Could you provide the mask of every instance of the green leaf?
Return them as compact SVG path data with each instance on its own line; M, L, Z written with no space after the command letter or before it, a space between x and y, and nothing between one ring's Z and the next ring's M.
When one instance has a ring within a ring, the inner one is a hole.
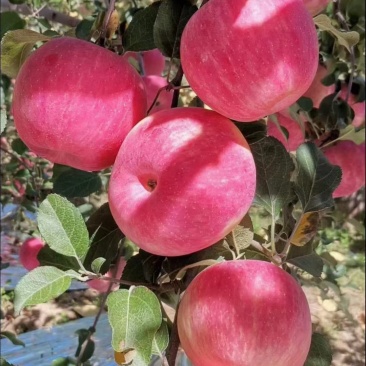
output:
M250 215L246 215L240 223L227 235L225 239L229 246L240 253L246 249L250 246L254 238L253 228L251 220L249 216Z
M75 34L77 38L82 39L88 41L90 40L93 26L95 22L95 18L91 17L87 17L89 18L84 19L78 23L76 27Z
M356 31L342 32L335 28L332 24L331 20L326 14L321 14L313 18L315 25L321 30L326 31L332 34L337 39L339 44L343 46L350 52L350 48L358 43L360 39L360 35Z
M335 140L348 140L352 141L356 144L359 145L365 142L365 128L359 129L358 129L351 125L350 125L340 131L340 136Z
M27 151L28 149L28 148L20 138L17 138L12 141L11 146L12 150L18 154L21 155Z
M313 103L311 99L307 97L302 97L296 102L300 107L300 108L306 112L310 112L313 107Z
M13 333L8 331L1 331L0 336L2 337L0 338L5 338L9 339L12 343L12 344L21 346L25 347L25 343L19 339L17 338L16 334Z
M89 235L80 211L70 202L64 198L55 194L50 194L40 205L38 213L38 226L41 234L51 249L61 254L82 259L85 255L89 247Z
M330 346L329 342L322 334L318 333L313 333L312 336L310 350L304 366L330 366L332 363L332 350Z
M95 349L95 343L92 339L88 339L89 334L89 330L87 329L80 329L75 332L78 336L78 346L75 355L75 357L79 357L79 356L82 352L82 357L80 357L80 362L83 363L85 362L92 357Z
M103 274L107 272L111 264L116 257L120 243L125 237L116 223L111 213L108 202L106 202L95 212L90 216L86 224L89 235L92 238L89 249L84 260L84 265L87 270L92 270L91 263L98 258L105 258L106 260L101 267L99 272Z
M61 173L54 181L53 192L68 198L80 197L84 197L88 196L93 193L100 190L102 186L102 182L100 176L94 173L79 170L77 169L71 168Z
M10 31L2 38L1 45L1 72L8 76L12 78L16 77L22 65L30 53L37 42L43 42L47 41L51 38L44 35L28 29L22 29L18 30Z
M57 268L63 271L71 270L77 271L81 268L78 262L75 257L67 256L61 254L54 251L46 244L40 251L37 256L37 258L42 266L52 266Z
M295 191L300 200L304 212L320 211L321 210L332 207L334 203L332 196L333 192L340 183L342 174L340 167L330 164L320 149L313 142L308 142L301 145L296 152L296 158L298 166L298 174L295 183Z
M25 20L21 18L18 14L18 13L12 11L8 11L6 12L2 12L0 15L0 38L2 39L5 33L12 30L20 29L24 28L26 24Z
M256 166L257 174L257 184L254 204L263 208L272 215L276 219L282 208L288 201L291 196L291 184L290 179L294 166L293 161L283 145L276 139L272 137L266 137L252 144L251 147Z
M0 357L0 366L15 366L14 364L10 364L9 362L4 359L6 358Z
M249 144L252 144L258 141L259 141L267 136L267 127L264 121L248 122L245 123L241 122L236 122L234 121L235 124L241 132L246 139Z
M123 46L126 51L145 51L153 49L157 47L154 41L153 31L155 20L157 16L161 1L156 1L149 6L135 13L131 21L123 35L122 42Z
M156 18L153 33L155 44L165 56L169 57L180 58L180 42L183 30L187 23L194 13L198 10L197 6L193 5L187 0L163 0L160 6Z
M1 112L0 127L0 135L5 130L7 123L7 114L5 109L1 109L1 110L0 114Z
M169 333L167 323L165 320L163 320L160 327L156 333L153 340L152 349L152 354L158 355L158 356L162 357L163 352L165 351L169 343Z
M97 258L91 263L91 267L94 273L100 273L100 270L102 266L106 260L105 258L100 257L98 258Z
M34 305L49 301L57 297L66 291L70 287L71 281L71 277L66 273L54 267L46 266L36 268L25 275L19 282L14 290L15 296L14 301L15 313L19 314L20 310L29 305Z
M112 329L112 347L117 352L121 352L128 349L134 349L136 352L133 364L137 366L146 366L149 364L152 352L152 344L156 333L160 327L162 322L162 317L160 303L158 299L154 293L145 287L140 286L138 287L132 287L128 290L119 290L109 295L107 300L108 312L108 316Z
M317 254L314 252L312 253L307 255L301 256L294 258L288 259L286 262L290 263L307 272L313 276L316 277L320 277L322 273L323 269L323 261L321 257Z

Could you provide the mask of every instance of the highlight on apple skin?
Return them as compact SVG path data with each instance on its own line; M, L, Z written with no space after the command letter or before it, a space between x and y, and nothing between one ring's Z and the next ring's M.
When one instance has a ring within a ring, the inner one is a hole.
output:
M269 119L267 126L267 135L274 137L280 141L285 147L287 151L295 151L301 144L305 142L305 137L301 128L299 124L288 116L281 113L277 113L276 116L279 124L287 130L289 135L287 140L278 128L274 122Z
M328 72L325 66L319 64L316 74L312 83L309 88L304 94L303 96L311 99L313 103L313 107L319 108L321 101L327 96L335 92L335 85L326 86L320 81L327 76Z
M314 16L318 14L323 11L327 7L331 0L303 0L305 6L312 16Z
M339 166L342 170L342 177L340 185L335 190L333 193L333 197L335 198L348 196L356 192L365 185L365 143L358 145L351 141L344 140L346 141L340 141L324 149L324 153L331 164Z
M142 77L144 83L147 96L147 102L148 107L149 109L158 93L161 88L168 85L167 80L160 76L152 75ZM149 114L155 113L155 112L166 109L170 109L173 97L174 91L161 90L158 98L154 105L154 107L150 110Z
M21 139L36 154L53 162L88 171L97 171L108 167L113 164L120 146L126 135L137 122L146 116L147 104L143 81L136 71L123 57L96 45L76 38L60 37L49 41L31 54L22 66L15 83L12 107L15 125Z
M181 42L181 59L183 70L188 82L199 98L212 109L229 118L239 121L254 121L286 108L298 100L310 86L318 67L318 43L316 29L312 18L301 0L278 0L252 1L242 0L227 2L219 0L210 0L191 17L183 32Z
M199 108L186 107L159 111L144 119L131 130L121 147L113 167L109 187L109 202L112 215L123 233L139 247L150 253L165 256L178 256L192 253L210 246L225 236L239 223L250 207L254 197L256 184L256 171L253 157L248 144L239 130L231 121L215 112Z
M20 248L19 253L19 258L20 262L24 268L30 271L38 267L41 264L37 258L38 254L43 247L44 243L41 239L33 237L25 240Z
M309 352L312 332L311 315L306 297L300 286L293 277L280 268L268 262L253 260L237 260L224 262L208 267L194 278L183 295L178 310L177 326L182 348L195 366L262 366L266 365L277 366L303 366Z
M108 289L110 282L111 281L99 279L94 279L87 282L85 283L89 286L88 287L96 290L101 293L104 293L108 291ZM115 275L114 274L115 269L113 268L109 269L104 276L107 277L115 278L116 279L120 279L122 275L124 269L126 265L126 260L122 257L121 257L118 262L118 266L117 271ZM118 283L114 283L111 288L111 292L112 291L118 290L120 286Z
M143 70L140 70L144 76L154 75L161 76L164 70L165 66L165 58L159 49L155 49L147 51L140 52L136 52L128 51L122 56L132 64L138 66L140 61L139 58L139 53L141 56Z

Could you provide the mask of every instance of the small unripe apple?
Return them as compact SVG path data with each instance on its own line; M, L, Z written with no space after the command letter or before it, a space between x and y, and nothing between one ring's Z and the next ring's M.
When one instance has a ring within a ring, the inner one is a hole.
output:
M314 16L318 14L324 10L327 7L331 0L303 0L305 6L312 16Z
M183 70L188 82L200 99L212 109L229 118L239 121L253 121L286 108L298 100L309 87L315 75L318 63L318 41L315 26L311 16L301 0L266 0L264 10L262 1L237 0L233 1L210 0L191 17L183 32L181 42L181 59Z
M38 254L42 248L43 248L44 244L42 240L38 238L33 237L25 240L20 248L19 255L20 262L24 268L25 268L30 271L34 269L40 265L40 263L38 259L37 258Z
M103 293L107 292L109 287L110 281L106 280L98 279L94 279L87 282L88 287L92 288L96 290L101 293ZM126 264L126 260L122 257L121 257L118 262L118 266L116 274L114 275L115 268L112 268L107 271L103 276L118 279L122 278L121 277ZM117 290L120 286L118 283L114 283L111 288L111 292Z
M122 56L134 64L138 66L140 61L139 57L141 56L141 59L143 70L140 70L144 76L152 75L156 75L161 76L164 70L165 66L165 58L161 52L157 49L146 51L140 52L134 52L130 51L126 53Z
M254 260L238 260L216 264L202 271L190 284L184 294L179 306L177 324L182 348L195 366L303 366L310 348L312 330L311 317L308 303L304 293L293 277L283 270L271 263Z
M305 141L305 137L303 133L299 124L295 121L289 117L279 112L276 116L279 124L287 129L289 136L287 140L284 135L283 135L274 122L269 119L268 123L267 132L268 136L272 136L279 140L282 144L286 147L287 151L295 151Z
M327 68L319 64L317 72L311 85L307 91L302 95L311 99L313 103L313 107L319 108L321 101L327 96L335 92L335 85L325 86L321 81L328 73Z
M148 76L144 76L143 79L145 86L147 97L147 102L148 107L149 109L158 93L161 88L167 86L168 84L166 79L160 76L154 75L150 75ZM153 107L149 113L150 114L154 113L158 111L166 109L170 109L173 97L174 91L162 90L159 94L159 96Z
M324 149L324 153L331 164L339 166L342 170L342 177L340 185L335 190L333 193L333 198L348 196L356 192L365 185L365 143L358 145L352 141L348 141L340 141Z
M361 102L357 102L357 98L354 94L350 93L348 101L349 106L350 105L354 112L354 118L351 124L355 127L360 127L364 125L365 123L365 101ZM341 89L340 97L344 100L346 99L347 91L348 88L347 85L343 85Z
M69 37L60 37L49 41L31 54L21 68L15 83L12 106L15 125L22 140L33 152L53 162L88 171L97 171L108 167L113 164L119 148L125 137L134 125L146 115L146 95L142 79L129 63L122 57L110 51L89 42Z
M109 202L112 215L123 233L138 246L148 252L164 256L178 256L192 253L210 246L229 233L240 221L247 212L253 200L256 186L256 172L253 156L247 142L233 122L215 112L199 108L185 107L159 111L139 122L130 132L122 145L112 170L109 187Z

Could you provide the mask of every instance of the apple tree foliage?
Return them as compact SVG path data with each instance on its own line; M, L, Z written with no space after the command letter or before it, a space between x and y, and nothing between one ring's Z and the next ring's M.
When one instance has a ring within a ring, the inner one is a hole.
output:
M3 156L1 204L16 203L22 213L26 210L37 213L37 225L30 226L29 233L39 233L47 244L38 255L41 265L24 276L15 289L15 309L17 313L25 307L51 300L65 292L73 280L86 281L92 278L101 278L122 254L126 259L127 264L119 281L121 290L105 295L104 301L107 305L116 360L119 364L148 365L152 355L166 357L170 365L177 352L177 333L174 321L165 314L166 306L177 308L180 295L199 272L206 267L223 260L242 259L259 259L275 263L294 276L306 272L315 278L321 278L325 259L317 253L317 232L335 205L332 195L341 178L341 169L329 163L315 139L325 144L338 140L351 140L358 144L364 142L364 129L351 126L354 113L351 105L332 94L323 99L319 107L314 109L311 99L303 97L290 107L291 117L303 127L304 115L313 127L314 134L293 153L289 153L280 141L266 135L266 119L245 123L234 122L250 144L257 168L257 187L252 209L229 235L207 249L180 257L161 257L139 250L120 230L114 221L107 202L100 200L107 193L110 168L97 172L86 172L49 162L34 155L16 135L10 110L13 82L22 64L34 48L54 37L66 35L94 42L119 54L129 51L146 51L158 48L169 61L168 81L175 87L182 85L183 76L180 66L180 39L184 28L190 18L201 6L201 1L177 0L111 2L107 10L100 1L83 3L55 1L49 4L56 8L53 19L45 9L39 1L11 0L9 10L1 12L1 148ZM350 91L360 103L365 100L364 69L365 35L364 0L343 0L331 2L324 12L314 18L320 46L320 57L327 60L329 74L321 81L325 85L339 85L341 79L350 84ZM328 343L322 335L315 332L306 366L330 365L332 358ZM79 331L79 346L74 358L85 362L94 354L93 328ZM254 212L259 212L268 219L259 229L254 227L251 217ZM172 107L185 104L178 88L174 92ZM197 97L190 101L191 106L203 106ZM64 15L71 12L79 12L78 19ZM284 135L288 137L288 131L278 125Z

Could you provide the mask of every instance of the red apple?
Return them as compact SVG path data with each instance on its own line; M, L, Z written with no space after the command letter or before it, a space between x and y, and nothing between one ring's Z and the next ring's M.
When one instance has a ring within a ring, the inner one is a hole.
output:
M283 270L270 263L256 260L240 260L220 263L205 269L193 280L185 292L179 306L177 325L182 348L195 366L303 366L310 347L312 331L311 317L308 303L304 293L293 277Z
M301 0L266 0L264 9L261 1L238 0L234 1L211 0L198 10L188 22L184 30L181 41L181 60L183 69L189 84L203 102L222 115L238 121L253 121L286 108L295 102L309 87L315 75L318 63L318 41L314 22Z
M139 65L139 53L141 56L143 70L140 70L142 74L146 76L151 75L156 75L161 76L164 70L165 66L165 58L161 52L157 49L146 51L140 52L133 52L129 51L124 54L123 57L133 63Z
M331 0L303 0L305 6L312 16L314 16L318 14L323 11L327 7Z
M143 79L145 86L147 97L147 103L149 109L158 93L161 88L168 85L167 80L161 76L153 75L145 76L144 75ZM150 114L154 113L158 111L166 109L170 109L173 97L173 90L169 91L165 90L161 91L157 100L154 106L149 113Z
M300 126L298 123L282 113L276 114L278 122L282 126L286 128L289 134L289 138L287 140L278 128L274 122L272 122L270 118L268 122L267 132L268 136L272 136L279 140L282 144L286 147L287 151L294 151L306 140Z
M34 269L40 265L40 263L38 259L37 258L39 251L43 248L44 244L43 241L38 238L33 237L26 240L25 240L20 248L19 255L20 262L23 266L25 268L30 271Z
M365 143L358 145L352 141L348 141L340 141L324 149L324 153L331 164L339 166L342 170L342 179L340 184L333 193L333 198L348 196L356 192L365 185Z
M94 289L101 293L104 293L108 291L108 289L110 282L111 281L98 279L94 279L89 281L88 280L87 284L89 287ZM108 271L104 276L107 277L115 278L116 279L120 279L121 277L126 264L126 260L122 257L121 257L118 263L118 266L116 275L114 277L114 273L115 269L113 268ZM118 289L119 289L120 284L116 283L112 285L111 291L114 291Z
M132 129L122 145L113 168L109 186L109 201L112 214L116 222L125 235L141 248L151 253L164 256L179 256L195 252L211 245L229 233L240 221L248 210L254 197L256 182L256 171L253 157L248 144L239 130L231 121L215 112L199 108L190 108L186 107L159 111L144 119Z
M15 125L22 140L35 153L53 162L70 166L81 170L94 171L106 168L113 164L122 141L133 126L146 115L146 95L142 79L124 58L94 44L74 38L64 37L53 39L31 54L22 66L15 83L12 106Z
M351 124L355 127L360 127L364 125L365 123L365 102L357 102L357 98L352 92L349 96L348 103L354 111L354 118ZM343 85L341 89L341 93L340 96L344 101L346 98L348 86L347 85Z
M326 86L320 82L328 73L327 69L322 65L319 64L315 77L309 89L305 92L303 96L311 99L313 103L313 107L319 108L321 101L327 96L335 92L335 85Z

